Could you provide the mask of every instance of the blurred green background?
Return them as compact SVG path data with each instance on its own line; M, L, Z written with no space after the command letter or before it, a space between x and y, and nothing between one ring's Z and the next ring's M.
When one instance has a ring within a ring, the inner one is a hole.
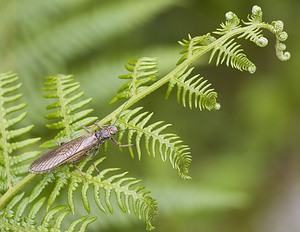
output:
M197 71L211 82L218 93L221 110L212 112L185 109L182 105L177 103L174 92L168 101L163 100L166 88L162 88L139 103L148 111L155 112L153 121L163 120L174 125L170 131L178 134L192 149L193 162L190 168L191 181L182 181L168 162L162 163L160 158L153 159L145 155L141 161L130 158L126 149L121 153L113 148L108 154L107 167L121 167L124 171L129 170L131 176L139 177L159 202L159 214L154 221L157 231L190 232L292 232L300 231L299 142L299 73L300 51L299 17L300 1L292 0L223 1L219 0L117 0L113 1L67 0L38 1L34 0L1 0L0 5L0 30L1 72L13 71L18 73L23 84L24 100L29 103L27 123L35 125L32 135L42 137L44 142L51 135L45 125L45 105L50 104L41 95L45 77L57 73L74 74L87 98L92 97L93 116L103 117L120 104L108 105L109 101L124 82L116 77L127 72L123 66L129 59L143 56L158 57L160 64L160 75L164 74L173 68L179 56L180 48L177 41L187 37L189 33L194 36L212 32L223 22L226 11L233 11L244 20L254 4L261 6L264 14L264 21L282 20L289 35L286 45L292 56L291 61L281 62L275 57L274 39L268 32L264 33L269 39L269 46L262 49L249 42L243 42L245 54L257 65L257 72L252 75L223 66L207 65L207 56L198 62ZM89 227L89 231L144 231L145 225L133 216L124 215L116 209L114 215L104 215L95 208L92 212L98 217L98 221Z

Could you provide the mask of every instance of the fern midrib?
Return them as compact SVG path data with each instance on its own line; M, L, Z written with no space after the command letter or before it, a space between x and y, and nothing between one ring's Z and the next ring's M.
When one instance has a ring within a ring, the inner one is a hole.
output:
M137 85L136 85L138 78L138 73L139 75L138 69L140 61L138 60L136 65L134 67L132 78L133 79L130 85L130 89L129 87L132 96L136 95L137 93Z
M61 109L60 111L62 112L64 125L66 133L68 138L71 138L71 126L68 119L69 119L68 114L66 102L66 99L64 97L64 91L63 86L64 84L62 83L60 78L57 78L57 91L58 99L60 103Z
M136 126L136 125L126 122L120 119L119 119L126 128L130 128L134 130L135 131L139 132L145 136L147 135L152 138L152 143L154 143L156 141L160 141L160 144L164 144L166 147L166 149L170 148L171 150L170 154L173 153L175 153L181 157L182 157L182 155L179 150L179 148L174 145L178 144L179 143L170 142L170 137L165 138L165 135L163 138L160 136L164 134L159 134L158 132L145 130L145 128L141 128ZM174 135L173 133L171 138L174 138L175 134ZM163 156L163 154L160 155ZM179 140L174 140L177 141ZM146 128L147 130L147 127ZM142 140L142 137L141 138ZM179 145L180 147L180 144Z
M9 189L13 188L12 187L12 181L10 169L9 154L9 150L8 148L9 144L6 138L7 138L8 134L6 129L7 123L3 123L8 121L5 118L6 114L5 113L4 103L4 98L1 94L0 101L0 112L1 122L4 122L2 123L1 124L1 131L2 139L1 137L3 147L3 151L5 169L6 177L6 183ZM1 87L2 89L2 86Z
M26 186L36 175L34 174L28 174L20 181L6 192L0 199L0 209L1 209L5 206L10 199L12 197L18 192Z

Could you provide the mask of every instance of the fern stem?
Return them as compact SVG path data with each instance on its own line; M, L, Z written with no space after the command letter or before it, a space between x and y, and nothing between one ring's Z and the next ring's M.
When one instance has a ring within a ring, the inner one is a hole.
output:
M37 175L34 174L28 174L28 175L21 179L17 184L10 188L8 190L0 199L0 209L1 209L6 206L7 202L15 195L25 186Z

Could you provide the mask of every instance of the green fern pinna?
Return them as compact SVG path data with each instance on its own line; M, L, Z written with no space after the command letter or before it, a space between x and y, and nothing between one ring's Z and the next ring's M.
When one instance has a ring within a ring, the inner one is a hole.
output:
M147 230L153 230L152 219L157 213L157 202L143 186L134 177L128 177L127 172L122 172L117 168L104 168L104 159L103 154L94 156L93 165L86 158L77 164L77 168L70 164L62 165L42 175L28 174L28 167L31 161L39 156L39 151L31 151L28 147L37 142L40 138L33 138L22 140L17 138L31 130L32 126L20 127L20 123L25 117L27 113L23 111L26 103L17 103L21 96L19 89L21 85L16 74L9 72L0 75L0 116L1 138L0 169L1 173L0 186L1 195L0 202L0 231L85 231L90 223L94 222L96 218L89 215L90 211L90 204L96 204L100 211L113 213L114 203L125 213L133 213L146 222ZM183 47L182 55L175 68L162 78L158 76L157 59L147 57L129 61L126 67L129 73L119 77L128 80L119 90L111 102L124 100L123 104L107 116L97 122L101 125L114 124L118 129L117 141L121 141L126 134L127 143L137 145L128 149L133 158L136 154L139 159L143 156L142 147L145 147L147 154L153 156L159 155L163 161L167 160L183 179L189 179L188 168L191 162L190 148L176 134L164 132L170 125L160 121L149 123L153 113L145 112L142 107L129 109L136 103L163 85L168 83L167 98L173 89L177 86L177 100L185 107L212 110L217 110L221 107L217 100L217 94L208 81L198 75L194 75L192 65L198 58L211 51L209 62L216 58L216 65L224 63L228 66L243 71L254 73L256 68L243 52L237 39L244 38L261 47L267 46L268 40L262 35L262 29L267 29L276 36L276 56L283 61L288 60L290 56L282 42L287 39L287 34L283 29L283 22L275 21L269 24L262 21L262 12L259 6L254 6L251 13L248 17L248 21L242 21L232 12L226 13L226 20L214 33L194 37L190 36L179 43ZM56 75L48 78L45 84L45 97L53 101L47 108L49 112L45 117L50 120L47 128L58 130L57 134L53 139L42 144L42 146L49 149L66 143L87 133L81 126L88 126L90 131L100 130L94 123L98 117L87 117L93 110L84 108L92 99L82 99L83 93L79 91L80 84L74 81L72 76ZM78 192L87 215L81 216L73 200ZM25 188L29 182L38 175L40 179L31 191ZM63 223L70 215L72 219L71 223ZM63 192L67 198L58 198ZM90 188L93 194L88 194Z

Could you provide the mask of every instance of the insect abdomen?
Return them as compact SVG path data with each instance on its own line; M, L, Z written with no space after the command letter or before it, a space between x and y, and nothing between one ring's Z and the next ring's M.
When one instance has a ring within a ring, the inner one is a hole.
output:
M58 147L54 149L47 152L32 163L29 169L30 172L35 173L41 173L49 171L65 163L71 162L75 162L83 158L83 154L88 152L99 143L98 139L92 134L88 134L78 138L65 143Z

